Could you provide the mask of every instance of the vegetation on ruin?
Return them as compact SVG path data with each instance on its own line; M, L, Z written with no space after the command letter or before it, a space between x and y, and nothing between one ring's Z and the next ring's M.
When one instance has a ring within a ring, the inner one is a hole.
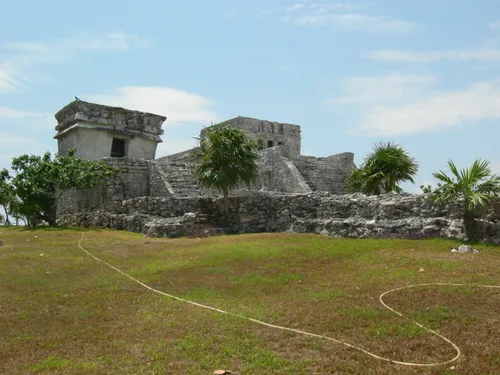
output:
M229 191L243 184L249 187L255 182L258 176L258 168L257 163L259 158L258 151L258 143L248 138L244 131L236 128L225 126L208 128L206 137L198 138L199 144L199 150L195 153L194 158L200 163L194 172L194 176L201 186L208 188L217 190L223 194L226 210L227 212L227 204Z
M500 177L492 174L488 161L477 159L470 167L459 170L452 160L448 162L449 175L441 170L432 175L439 181L436 189L429 191L431 193L430 198L437 202L450 203L463 200L463 216L465 229L467 237L471 240L477 240L479 237L479 230L475 218L475 214L478 208L484 207L500 194Z
M434 368L402 367L377 360L333 342L269 328L227 315L201 309L148 291L81 252L77 245L82 233L79 229L34 229L2 228L0 236L5 243L0 248L0 264L2 307L0 357L0 374L211 374L217 369L231 370L238 374L469 374L496 374L500 365L500 353L498 343L500 294L498 290L471 287L431 286L403 290L389 295L385 301L408 317L440 332L458 345L464 353L458 362ZM213 237L201 239L150 239L134 233L92 230L86 233L81 245L92 253L158 290L268 322L326 335L358 345L378 354L409 361L436 361L448 359L455 354L450 346L420 328L382 308L377 297L389 289L414 284L440 282L480 284L497 284L500 279L500 250L498 246L480 245L481 254L454 254L449 251L458 244L452 240L432 239L419 241L376 239L341 239L314 235L270 234Z
M414 177L418 171L418 164L416 160L410 156L404 148L392 142L383 143L381 142L375 144L372 152L367 155L360 166L352 171L346 182L349 192L357 192L369 195L378 195L382 193L395 192L403 191L399 185L404 182L414 182Z
M6 169L0 171L0 204L4 207L7 220L9 211L16 219L23 217L28 225L35 226L43 221L54 226L56 222L55 204L57 191L62 191L72 188L87 188L96 186L103 183L104 179L118 172L115 168L108 166L101 161L93 161L74 157L72 152L68 155L56 155L52 157L49 151L42 156L25 154L13 159L11 169L16 173L12 177Z

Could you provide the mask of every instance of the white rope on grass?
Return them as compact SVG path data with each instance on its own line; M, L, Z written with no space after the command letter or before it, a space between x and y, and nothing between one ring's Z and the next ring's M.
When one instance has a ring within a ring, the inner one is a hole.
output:
M405 316L401 313L387 305L382 299L387 295L405 289L427 286L462 286L486 288L496 288L500 289L500 286L492 285L480 285L447 283L433 283L419 284L401 287L390 290L383 293L379 296L379 300L382 305L390 311L438 337L452 346L456 354L453 358L441 362L421 363L400 361L378 355L355 345L330 337L296 329L277 325L251 318L192 301L157 290L147 285L103 260L95 256L81 246L85 232L82 236L78 243L79 248L91 257L96 260L103 263L112 269L145 288L151 291L170 298L199 307L235 317L268 327L280 330L288 331L312 337L323 339L334 342L359 351L373 358L391 363L405 366L424 367L431 367L444 365L452 363L458 360L461 355L461 351L459 347L449 339L435 331Z

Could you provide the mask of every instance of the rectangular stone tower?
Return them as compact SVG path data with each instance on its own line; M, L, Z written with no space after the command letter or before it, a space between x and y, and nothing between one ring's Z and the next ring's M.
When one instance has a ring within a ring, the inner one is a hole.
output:
M288 157L296 157L300 156L301 148L301 133L300 126L291 124L275 122L240 116L212 126L229 126L243 130L250 138L256 140L259 144L261 149L264 149L276 146L284 146ZM204 128L200 133L200 137L204 137L208 128Z
M54 128L57 132L54 138L58 140L58 154L67 154L70 149L74 149L77 157L89 159L97 159L107 157L117 157L138 158L150 160L155 158L157 144L162 141L160 137L163 133L161 127L166 117L149 113L102 105L76 100L67 105L55 115L58 125Z

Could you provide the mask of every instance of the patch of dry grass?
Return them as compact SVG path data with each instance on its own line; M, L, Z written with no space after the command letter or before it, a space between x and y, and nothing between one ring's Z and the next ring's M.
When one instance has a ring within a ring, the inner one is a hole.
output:
M0 248L0 333L0 374L210 374L219 367L246 374L500 374L500 291L468 287L426 287L403 290L386 296L385 301L406 315L442 333L460 346L464 355L456 364L429 369L401 367L378 361L359 352L331 342L267 328L233 317L214 313L151 293L84 254L76 247L82 233L77 230L37 230L1 229L5 245ZM392 288L419 283L447 282L481 284L500 284L500 247L482 246L480 255L451 254L449 250L457 243L443 240L408 241L402 240L364 240L336 239L311 235L268 234L216 237L200 239L148 239L136 234L108 231L89 231L82 245L97 256L159 290L247 316L344 340L381 355L404 361L438 361L454 357L453 349L427 332L384 309L377 300L381 293Z

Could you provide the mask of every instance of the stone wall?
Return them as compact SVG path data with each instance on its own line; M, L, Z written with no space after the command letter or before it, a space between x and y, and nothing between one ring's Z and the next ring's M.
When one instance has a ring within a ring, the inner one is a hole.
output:
M108 178L104 184L95 188L87 189L71 189L58 193L57 204L57 216L63 215L69 213L97 210L107 210L113 212L119 212L121 206L123 201L138 197L150 195L149 164L148 160L120 158L106 158L101 160L108 165L120 169L120 173Z
M353 153L342 153L326 157L301 156L292 159L292 161L307 183L313 191L325 191L334 194L346 194L345 182L350 172L355 166Z
M314 233L327 235L360 238L397 236L418 238L422 236L464 238L464 230L457 206L437 206L430 203L426 196L388 194L376 197L369 197L362 195L352 195L336 196L327 194L279 195L267 193L250 193L246 195L230 197L229 212L229 220L225 220L223 199L213 197L158 198L150 197L135 198L123 202L119 211L85 211L59 216L60 224L132 230L154 236L172 236L185 235L201 228L207 230L223 227L227 233L279 232ZM490 211L487 220L477 220L483 227L484 240L495 243L500 243L500 217ZM188 216L190 225L184 227Z

